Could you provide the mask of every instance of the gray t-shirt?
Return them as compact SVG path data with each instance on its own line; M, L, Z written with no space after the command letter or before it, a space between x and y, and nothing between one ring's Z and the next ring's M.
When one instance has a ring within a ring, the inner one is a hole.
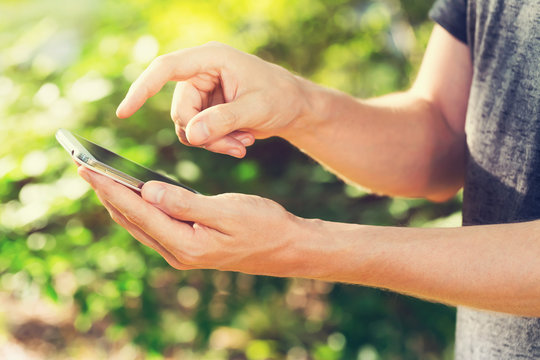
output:
M467 144L466 174L464 190L463 226L470 225L521 222L540 218L540 0L437 0L430 13L430 17L458 39L468 45L474 69L465 125ZM540 318L529 318L459 307L457 315L456 342L455 359L540 359Z

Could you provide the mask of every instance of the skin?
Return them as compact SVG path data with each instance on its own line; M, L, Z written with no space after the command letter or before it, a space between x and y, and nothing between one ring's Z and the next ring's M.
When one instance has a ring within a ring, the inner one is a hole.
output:
M425 197L437 201L448 199L462 186L465 142L464 124L472 71L469 49L436 24L415 84L409 91L368 100L359 100L342 93L315 85L279 67L221 44L214 43L180 51L157 58L132 86L116 112L122 119L133 114L168 81L178 81L171 112L180 141L186 145L203 147L211 151L242 157L255 139L277 136L283 137L345 179L382 193L400 196ZM431 229L380 227L330 222L296 217L271 200L244 194L198 195L168 184L150 181L143 186L141 196L105 177L81 167L78 172L94 189L113 219L142 243L153 248L177 269L205 268L284 277L302 277L379 287L443 303L529 316L540 316L540 243L536 235L540 229L540 221L446 229Z

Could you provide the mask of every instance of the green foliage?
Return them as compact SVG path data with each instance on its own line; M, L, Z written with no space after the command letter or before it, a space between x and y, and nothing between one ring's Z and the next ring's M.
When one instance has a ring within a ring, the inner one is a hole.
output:
M249 149L246 159L239 160L178 144L168 113L173 86L168 85L129 120L118 120L113 112L134 79L156 55L216 39L279 64L317 82L363 97L406 89L416 72L432 26L425 17L431 1L320 0L202 1L21 0L0 2L0 291L19 301L45 297L62 309L76 309L71 322L78 333L97 340L89 346L111 352L118 344L135 344L129 349L150 359L170 356L185 359L390 359L440 358L449 356L453 338L453 309L373 289L297 279L278 279L212 271L174 271L153 251L141 245L110 219L86 184L77 177L74 165L53 138L56 129L66 127L144 165L174 175L203 193L239 192L256 194L274 199L299 216L378 225L447 226L459 224L460 197L442 205L419 200L391 199L374 195L344 183L280 139L262 140ZM78 347L69 345L56 351L76 352Z

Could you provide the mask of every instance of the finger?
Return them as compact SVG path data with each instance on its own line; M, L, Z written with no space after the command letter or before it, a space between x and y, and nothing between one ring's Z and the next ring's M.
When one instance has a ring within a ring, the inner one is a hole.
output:
M248 132L244 131L235 131L229 135L240 142L246 147L253 145L255 141L255 139L254 135Z
M175 125L175 131L180 142L183 144L188 146L192 146L187 139L185 132L186 131L176 124Z
M158 242L147 234L137 226L129 222L116 208L107 201L103 199L98 194L98 197L107 210L114 221L125 229L136 239L143 244L151 248L157 252L166 260L168 264L177 269L182 270L186 270L193 269L193 267L184 264L174 257L172 253L165 248Z
M204 99L202 97L208 95L204 95L190 82L178 82L175 89L171 106L171 118L176 125L182 129L185 129L189 121L201 111Z
M203 147L208 150L217 153L226 154L235 157L239 158L243 158L246 153L246 149L242 142L238 141L234 137L230 135L226 135L226 136L206 144Z
M234 135L228 135L221 139L216 140L216 141L205 145L204 148L210 151L218 153L227 154L239 158L245 157L246 151L245 147L253 144L255 140L252 134L247 133L243 134ZM192 146L186 138L185 131L175 124L175 131L180 142L185 145Z
M160 242L161 245L169 251L176 254L182 250L182 245L179 240L180 238L185 243L189 243L193 241L194 233L193 227L185 223L173 220L167 215L144 200L128 188L104 176L80 166L79 173L94 189L100 198L104 199L118 210L128 221L137 226L150 236Z
M227 102L224 95L222 86L221 85L221 79L220 82L212 92L210 97L209 98L208 106L207 107L213 106ZM229 99L230 102L234 99Z
M262 117L267 115L264 109L264 104L254 104L253 100L250 100L248 96L242 96L232 102L216 105L206 109L194 116L188 124L186 128L186 135L189 142L193 145L197 145L201 146L214 141L238 130L242 130L252 127Z
M144 184L141 192L142 198L160 209L167 214L177 219L184 221L189 221L201 224L226 234L225 224L229 215L224 208L224 203L211 196L206 196L193 193L180 187L156 181L151 181Z
M179 82L176 86L171 107L171 117L175 125L176 132L180 142L188 146L192 146L187 139L186 134L184 129L190 120L199 113L208 100L203 98L206 93L200 91L190 82ZM243 132L235 132L230 135L225 136L205 145L205 149L218 153L226 154L240 158L244 156L246 152L245 147L253 144L254 138L251 134ZM219 91L211 98L212 104L216 101L223 102L223 97Z
M221 59L225 58L224 53L228 47L220 44L211 43L197 47L185 49L157 57L139 77L135 81L130 88L125 98L119 106L117 110L117 116L121 118L125 118L130 116L140 108L148 98L154 95L170 80L179 81L186 80L200 73L207 72L214 72L219 73L223 64Z
M107 210L112 220L118 224L123 227L133 236L143 244L153 249L172 262L178 263L178 260L173 257L170 252L139 228L127 220L113 205L103 198L101 194L95 193L100 201Z

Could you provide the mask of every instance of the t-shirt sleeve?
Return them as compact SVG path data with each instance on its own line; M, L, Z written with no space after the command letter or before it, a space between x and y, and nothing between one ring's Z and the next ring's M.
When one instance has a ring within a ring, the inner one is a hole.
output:
M432 7L429 13L429 17L434 21L440 25L456 38L467 45L467 0L437 0Z

